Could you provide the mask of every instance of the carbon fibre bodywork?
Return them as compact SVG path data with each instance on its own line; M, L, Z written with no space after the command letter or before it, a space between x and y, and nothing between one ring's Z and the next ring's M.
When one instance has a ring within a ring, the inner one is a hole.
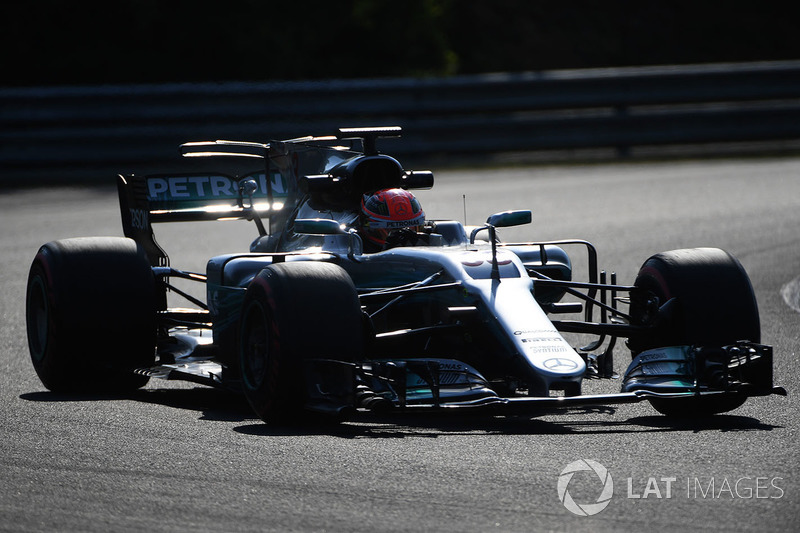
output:
M644 287L618 284L614 275L599 271L595 248L585 240L503 243L496 238L496 228L529 222L530 212L497 213L482 226L467 228L457 221L429 219L422 232L401 235L387 249L367 254L359 236L358 202L363 194L387 187L428 188L434 184L432 172L404 170L397 160L377 152L376 138L399 135L398 128L341 130L338 135L259 144L223 141L184 144L184 156L249 158L266 164L237 176L217 173L118 177L124 233L144 248L160 287L159 334L156 365L135 370L143 376L185 380L237 390L241 387L240 336L243 304L252 281L270 265L318 261L337 265L352 279L363 312L367 351L358 361L321 354L304 354L298 388L306 389L305 408L339 414L362 410L467 408L519 412L602 403L683 401L703 397L741 398L785 392L772 384L772 349L753 338L724 345L647 346L648 339L665 338L680 318L681 298L659 298ZM152 225L159 222L232 219L253 219L259 232L249 251L210 258L205 274L176 270L155 240ZM646 348L634 352L619 395L580 395L584 379L615 377L613 355L619 337ZM206 283L206 302L190 297L169 282L174 277ZM585 252L587 281L573 281L572 247ZM168 309L166 292L176 292L195 304L196 310ZM312 301L299 301L291 305L327 305L322 292ZM592 340L577 348L567 336L576 333ZM578 317L569 321L552 318L564 313Z

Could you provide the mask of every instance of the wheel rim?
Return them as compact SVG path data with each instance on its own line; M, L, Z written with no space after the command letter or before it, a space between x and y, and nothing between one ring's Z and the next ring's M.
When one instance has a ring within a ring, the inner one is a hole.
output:
M49 305L47 299L46 291L43 280L40 276L35 276L31 283L27 312L28 336L31 355L35 362L39 362L43 360L47 345L49 330Z
M269 334L265 312L260 302L253 302L248 308L245 318L242 339L243 378L246 386L251 389L257 389L263 384L267 371Z

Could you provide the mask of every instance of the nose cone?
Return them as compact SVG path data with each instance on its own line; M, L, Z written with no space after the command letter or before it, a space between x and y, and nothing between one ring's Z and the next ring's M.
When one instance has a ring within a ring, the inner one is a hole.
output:
M585 373L586 365L583 359L562 339L557 343L552 341L546 345L537 346L532 350L526 350L525 357L533 368L548 381L568 381L579 380Z

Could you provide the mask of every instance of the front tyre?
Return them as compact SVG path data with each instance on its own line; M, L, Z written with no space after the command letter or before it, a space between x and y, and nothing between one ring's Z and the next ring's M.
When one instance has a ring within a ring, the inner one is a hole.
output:
M153 365L156 336L156 299L154 276L143 250L133 240L114 237L88 237L49 242L41 247L30 268L26 297L26 319L28 343L32 364L44 386L55 392L127 391L143 386L148 378L132 373L133 369Z
M300 417L307 399L303 360L314 358L353 362L362 358L364 349L363 320L359 301L353 282L344 270L335 264L309 261L272 264L262 270L248 286L242 309L239 338L239 361L244 393L256 414L267 423L289 423Z
M667 327L657 328L658 334L631 338L629 342L633 355L652 348L685 345L719 347L733 344L740 340L760 342L760 320L755 295L749 278L739 261L728 252L714 248L698 248L663 252L650 257L642 266L633 284L642 290L637 298L632 297L631 312L634 325L648 323L653 310L653 299L660 307L674 298L674 306ZM674 416L700 416L731 411L744 403L746 397L725 395L721 397L706 397L675 400L651 400L652 407L664 414Z

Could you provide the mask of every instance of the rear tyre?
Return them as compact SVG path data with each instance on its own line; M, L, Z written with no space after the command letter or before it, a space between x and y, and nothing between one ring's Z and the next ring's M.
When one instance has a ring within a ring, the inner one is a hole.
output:
M718 346L730 345L742 339L760 343L760 321L756 299L749 277L738 260L727 252L712 247L669 251L654 255L645 262L638 273L634 285L647 291L658 299L659 307L674 298L677 304L670 325L658 335L630 339L629 344L634 355L648 349L679 345ZM650 400L653 407L661 413L672 416L701 416L730 411L742 405L746 398L737 396L707 398L692 398L684 400ZM634 323L645 323L650 310L642 298L633 298L630 312Z
M340 267L331 263L305 261L269 265L259 273L247 288L242 310L239 340L239 361L244 393L256 414L265 422L286 424L301 419L307 396L303 368L303 359L318 358L355 362L363 357L364 346L362 313L355 288L348 274Z
M133 369L152 365L155 357L156 331L156 300L154 275L144 252L132 239L112 237L88 237L49 242L41 247L31 266L27 285L26 308L27 336L32 363L44 386L54 392L128 391L146 385L147 377L132 373Z

